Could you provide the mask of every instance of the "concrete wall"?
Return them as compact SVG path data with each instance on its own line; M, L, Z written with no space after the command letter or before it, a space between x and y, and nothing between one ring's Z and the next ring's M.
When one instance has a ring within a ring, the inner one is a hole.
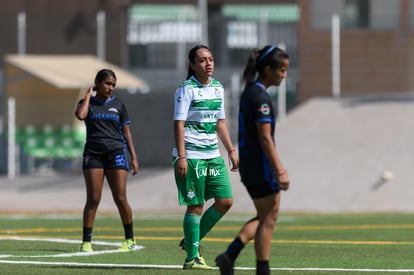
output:
M126 103L131 121L130 127L141 167L142 166L167 166L171 164L171 157L172 147L174 143L173 126L173 115L174 89L162 93L152 92L145 94L129 94L125 92L116 94L119 98L123 98Z
M342 30L341 35L341 87L342 95L369 94L396 92L406 92L414 89L411 75L414 68L412 49L414 45L414 29L408 29L408 2L404 0L395 1L401 15L399 28L391 30ZM299 31L299 78L298 97L300 102L315 96L326 96L332 94L331 67L331 35L330 30L316 30L312 27L311 8L312 1L300 0L301 16Z

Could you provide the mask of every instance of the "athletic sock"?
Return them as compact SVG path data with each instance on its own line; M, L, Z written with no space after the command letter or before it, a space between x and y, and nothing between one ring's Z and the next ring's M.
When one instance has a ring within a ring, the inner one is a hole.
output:
M223 214L222 214L216 210L212 205L203 215L200 222L200 240L204 238L207 234L213 227L223 216Z
M198 251L200 238L200 222L201 218L199 215L191 214L185 214L183 222L183 226L185 241L186 246L187 260L195 259L198 255Z
M91 242L92 236L92 227L83 227L83 236L82 241L85 242Z
M256 261L256 275L270 275L269 261Z
M123 224L125 236L125 239L132 239L134 238L133 225L132 223L128 224Z
M241 251L244 247L245 246L244 244L239 237L236 237L233 241L228 247L226 251L226 253L229 257L232 262L234 263Z

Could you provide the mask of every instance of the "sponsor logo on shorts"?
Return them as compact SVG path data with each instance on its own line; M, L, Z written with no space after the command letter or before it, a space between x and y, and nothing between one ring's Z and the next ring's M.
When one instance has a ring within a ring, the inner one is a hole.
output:
M197 164L195 168L195 171L198 179L199 178L209 176L220 176L221 174L219 170L214 168L207 168L209 167L204 168L200 168L198 167L199 163L198 161Z
M116 155L115 160L116 166L120 166L123 167L127 166L127 162L126 157L125 155Z
M83 160L83 164L86 165L90 164L89 163L89 159L90 160L89 156L84 156Z

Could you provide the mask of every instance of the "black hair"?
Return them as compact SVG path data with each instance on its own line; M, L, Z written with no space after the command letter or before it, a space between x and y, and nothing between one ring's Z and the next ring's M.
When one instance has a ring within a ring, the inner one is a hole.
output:
M96 74L95 81L95 82L99 82L103 81L108 77L113 77L116 81L116 77L115 72L109 69L102 69Z
M255 81L257 73L261 74L268 65L272 69L276 69L280 67L285 59L289 59L289 55L283 50L275 46L269 45L260 49L254 48L250 53L243 74L243 80L245 81L245 85L247 86Z
M207 46L203 45L195 45L189 52L188 59L189 63L190 63L194 63L197 55L197 51L200 49L206 49L210 51L210 50ZM186 79L189 79L195 73L193 69L191 68L190 64L188 66L188 71Z

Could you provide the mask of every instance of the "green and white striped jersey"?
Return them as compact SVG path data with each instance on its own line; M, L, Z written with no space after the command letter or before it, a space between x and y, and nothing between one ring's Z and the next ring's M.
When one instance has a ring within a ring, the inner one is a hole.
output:
M216 131L217 119L225 119L224 100L224 89L221 83L211 77L209 85L203 85L193 76L182 83L176 91L174 107L174 120L181 120L185 121L184 132L184 137L187 159L205 159L214 158L220 156ZM173 156L177 156L176 146L173 147Z

